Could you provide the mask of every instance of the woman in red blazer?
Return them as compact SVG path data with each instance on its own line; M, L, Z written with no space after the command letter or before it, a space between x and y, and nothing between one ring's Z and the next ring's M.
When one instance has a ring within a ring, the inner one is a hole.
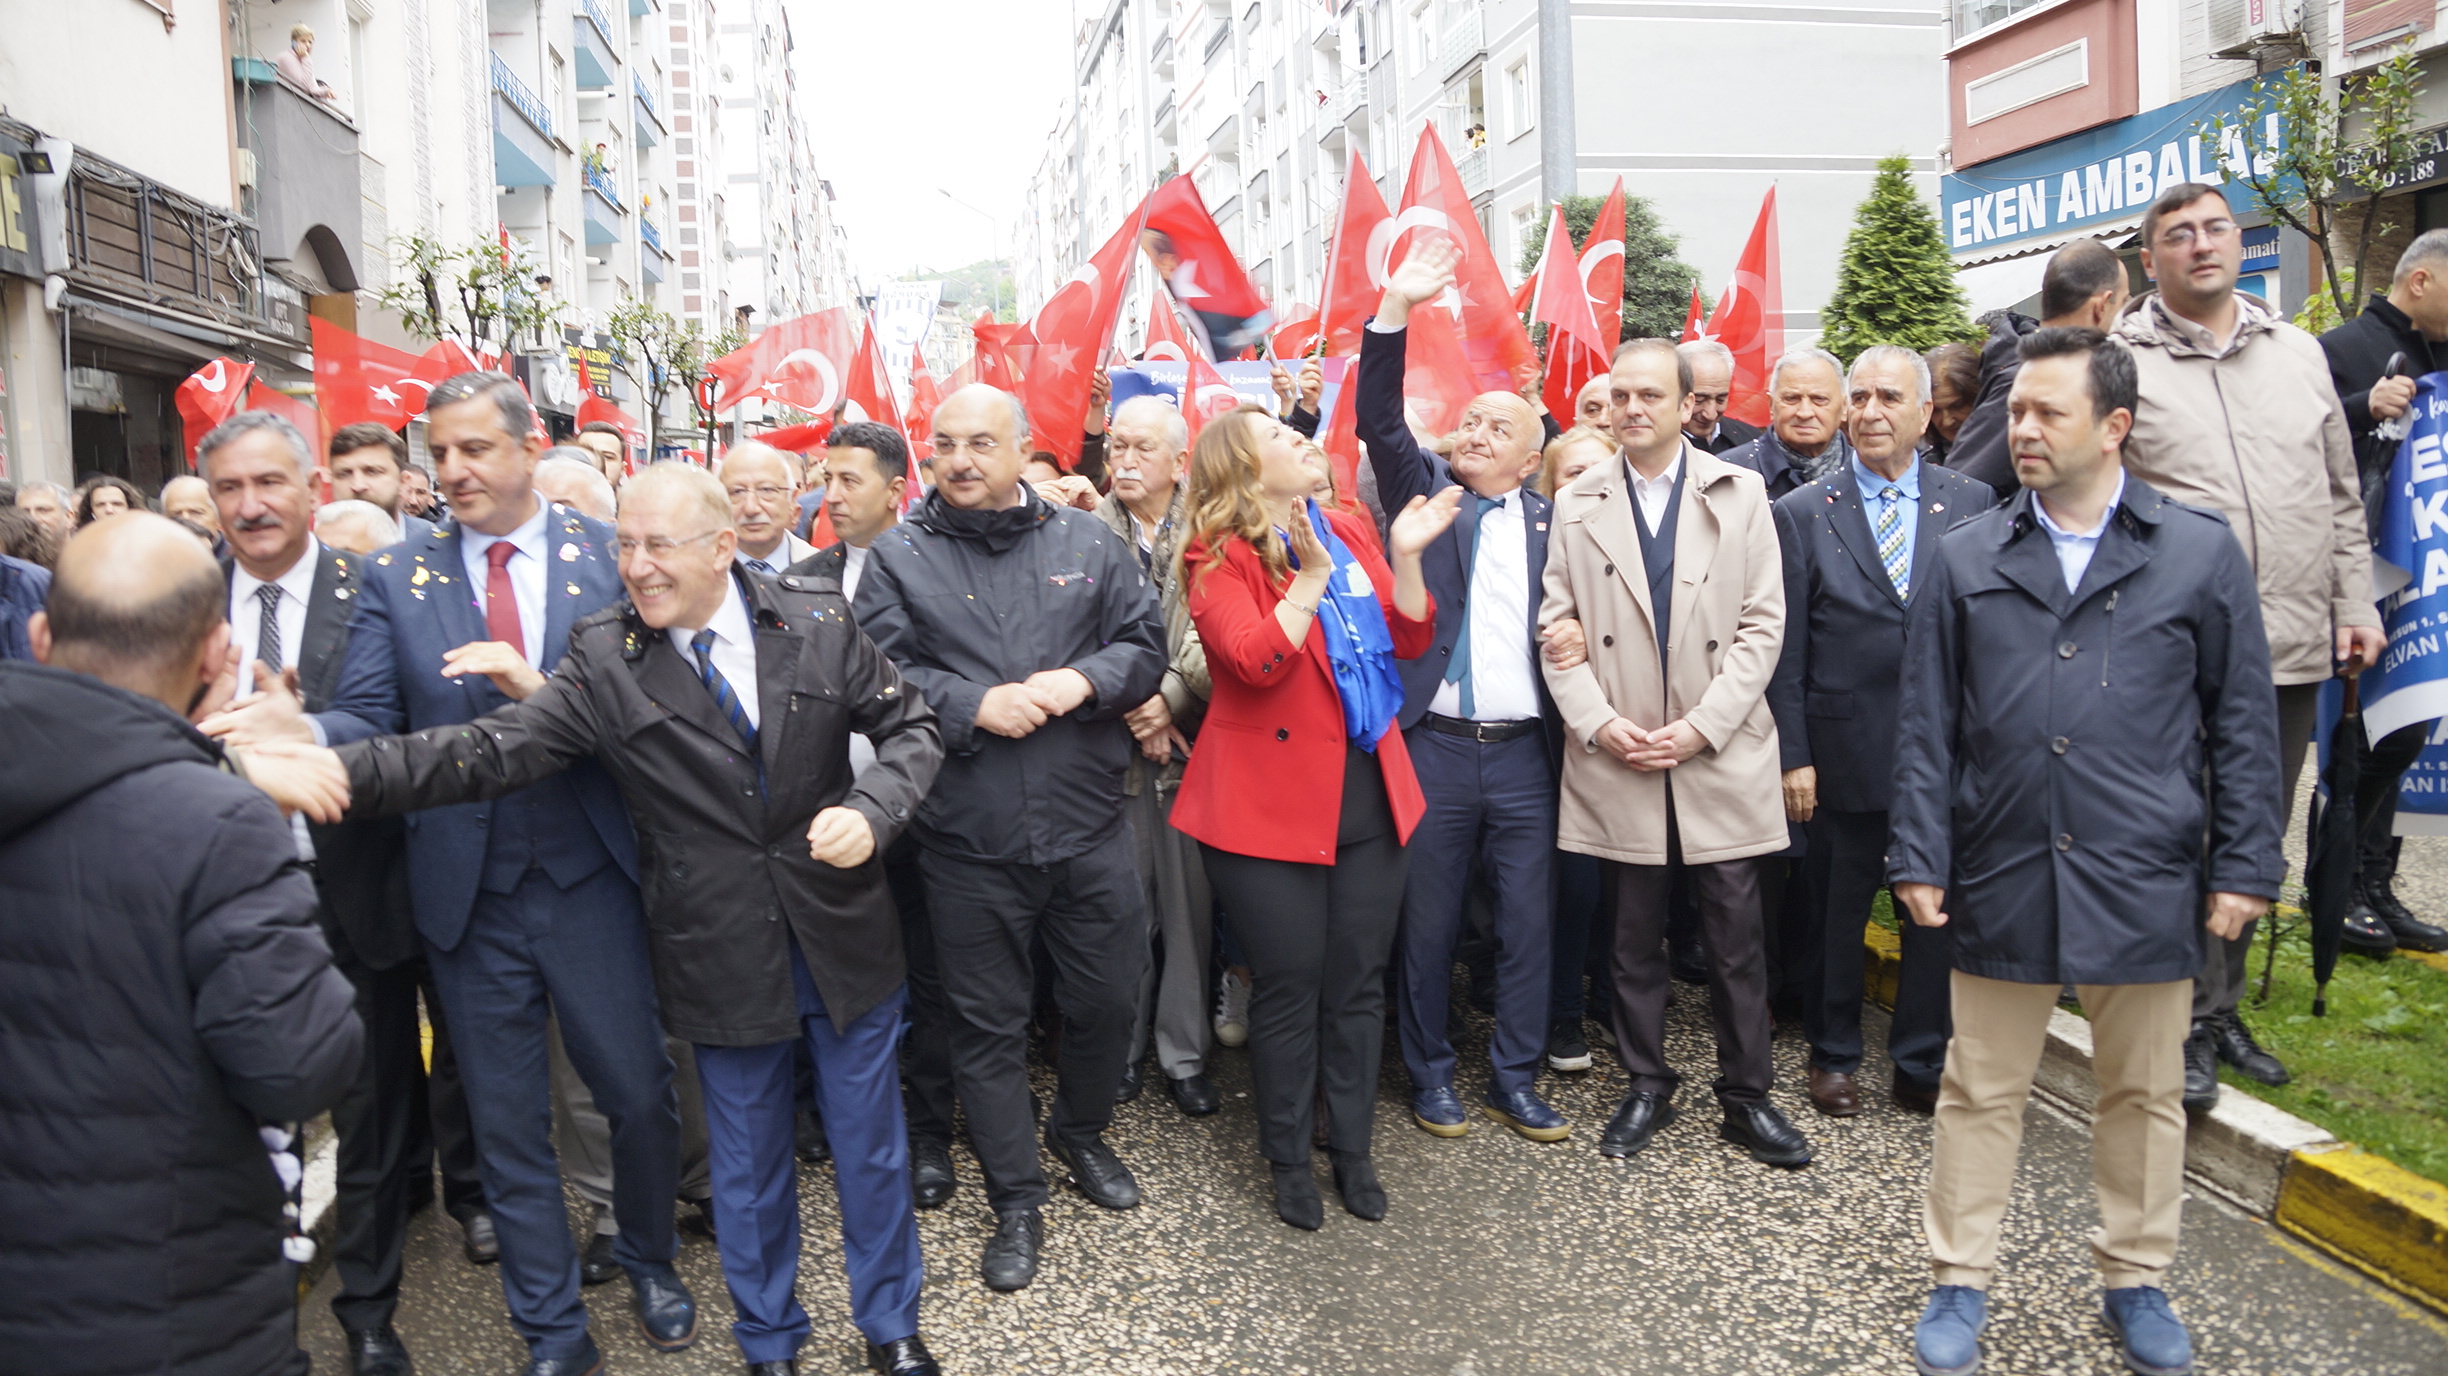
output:
M1424 806L1394 715L1403 695L1390 660L1420 656L1432 644L1434 608L1420 569L1421 551L1454 520L1460 489L1414 500L1391 525L1389 567L1364 519L1318 509L1308 501L1318 476L1297 435L1262 408L1246 407L1209 421L1194 447L1179 576L1209 664L1214 691L1172 812L1173 825L1201 842L1208 875L1254 972L1249 1028L1263 1155L1271 1162L1278 1215L1305 1230L1322 1226L1322 1206L1310 1168L1312 1115L1322 1089L1328 1112L1335 1182L1348 1211L1366 1220L1382 1219L1386 1202L1369 1157L1383 1034L1383 979L1399 916L1406 844Z

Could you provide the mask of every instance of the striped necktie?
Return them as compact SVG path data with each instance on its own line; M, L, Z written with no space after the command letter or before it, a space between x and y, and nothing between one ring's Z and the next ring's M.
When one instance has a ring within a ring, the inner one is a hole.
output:
M777 574L777 570L767 561L763 559L750 557L743 561L746 567L761 574L772 575Z
M713 664L710 653L716 636L710 628L698 631L689 641L697 661L698 673L733 728L750 751L755 751L757 744L757 729L750 721L740 701L727 680Z
M1899 598L1909 598L1910 571L1905 540L1904 517L1904 495L1896 485L1888 484L1877 495L1883 506L1875 534L1880 558Z
M284 667L283 642L278 623L278 611L283 591L278 584L264 583L255 590L260 609L258 657L271 672L278 675ZM241 691L253 692L255 681L251 672L241 675Z

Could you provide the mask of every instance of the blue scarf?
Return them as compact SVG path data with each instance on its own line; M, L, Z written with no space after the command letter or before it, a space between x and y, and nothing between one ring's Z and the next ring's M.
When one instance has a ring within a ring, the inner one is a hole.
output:
M1330 557L1333 569L1317 612L1344 713L1348 737L1354 745L1371 753L1394 721L1405 696L1395 665L1390 629L1367 569L1333 531L1311 499L1305 502L1307 516Z

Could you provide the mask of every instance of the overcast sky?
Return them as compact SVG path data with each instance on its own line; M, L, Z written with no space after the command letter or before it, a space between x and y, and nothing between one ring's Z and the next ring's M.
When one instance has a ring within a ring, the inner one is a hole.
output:
M799 93L821 174L831 179L858 273L868 285L905 275L913 265L947 270L990 256L986 221L946 199L939 187L995 217L995 252L1009 256L1028 181L1037 168L1061 101L1067 97L1067 33L1074 7L1068 0L785 0L791 12Z

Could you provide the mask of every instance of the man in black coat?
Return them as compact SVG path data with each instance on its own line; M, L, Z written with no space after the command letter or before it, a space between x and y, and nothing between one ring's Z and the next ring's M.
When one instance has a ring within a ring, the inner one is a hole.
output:
M794 1049L806 1041L834 1154L854 1314L876 1369L902 1376L936 1371L917 1335L920 1265L895 1064L903 1001L899 924L875 856L912 818L942 754L932 713L850 621L836 583L793 575L773 580L735 568L731 503L716 479L688 465L657 465L629 481L616 540L627 599L579 621L556 672L517 702L469 723L341 746L355 816L379 816L502 796L594 756L617 783L640 837L642 889L663 1019L673 1034L695 1043L712 1139L713 1203L741 1349L753 1371L787 1370L811 1328L794 1295L798 1221L792 1172ZM877 765L852 782L848 742L854 730L875 742ZM525 686L504 673L505 693Z
M1030 455L1028 416L1014 397L980 383L956 391L933 413L934 492L869 547L855 605L858 624L935 707L948 758L913 828L950 1011L955 1080L999 1223L981 1262L988 1287L1013 1291L1034 1280L1042 1241L1041 1208L1047 1197L1024 1054L1033 993L1031 945L1043 940L1064 1018L1059 1081L1044 1138L1086 1196L1104 1208L1133 1208L1140 1194L1127 1168L1102 1140L1126 1066L1147 947L1147 918L1125 818L1124 778L1135 743L1120 718L1157 692L1168 660L1158 599L1134 552L1092 513L1051 506L1020 477Z
M1983 318L1991 333L1981 348L1980 381L1973 408L1959 429L1946 457L1946 466L1993 489L2002 501L2019 487L2008 443L2008 396L2020 362L2018 350L2020 339L2041 327L2075 327L2107 331L2122 310L2129 296L2127 271L2121 259L2096 239L2076 239L2053 254L2045 268L2040 296L2041 321L2003 309Z
M1725 461L1749 468L1762 477L1772 502L1798 487L1844 469L1852 457L1843 432L1845 385L1843 365L1835 356L1820 348L1805 346L1790 350L1774 363L1769 379L1770 427L1753 440L1724 452Z
M1921 1371L1972 1371L2032 1077L2061 986L2073 983L2091 1020L2100 1093L2093 1156L2102 1223L2091 1244L2107 1290L2102 1307L2135 1371L2189 1370L2191 1342L2160 1286L2174 1258L2184 1187L2183 1056L2202 927L2229 938L2270 906L2283 875L2277 710L2254 573L2221 515L2170 501L2122 467L2138 387L2133 357L2097 331L2048 329L2026 336L2011 401L2013 447L2024 492L1947 533L1908 623L1888 877L1914 924L1953 929L1953 1028L1939 1097L1925 1219L1938 1282L1915 1335Z
M2402 420L2412 399L2415 379L2448 366L2448 229L2420 234L2399 257L2388 294L2374 295L2361 313L2319 338L2350 426L2373 533L2377 534L2382 492L2404 426L2385 423ZM2400 845L2393 829L2401 777L2420 755L2435 722L2409 724L2368 746L2355 801L2362 839L2355 907L2348 914L2344 939L2349 947L2379 955L2396 948L2435 952L2448 948L2448 931L2418 918L2393 891ZM2401 368L2391 376L2388 364L2402 354Z
M1819 1112L1842 1117L1860 1112L1855 1076L1862 1060L1863 930L1884 875L1907 614L1934 563L1943 531L1994 504L1988 488L1917 458L1931 408L1928 364L1912 351L1882 344L1856 358L1848 384L1846 429L1854 457L1844 469L1789 494L1773 507L1783 555L1788 625L1768 700L1777 719L1788 817L1809 827L1806 888L1814 917L1806 944L1805 1026L1811 1049L1807 1091ZM1896 1101L1926 1114L1934 1107L1948 1033L1946 937L1906 925L1901 970L1888 1046Z
M308 1371L295 1341L296 1267L284 1257L284 1187L258 1133L264 1123L294 1124L334 1105L354 1078L363 1039L351 992L316 925L316 894L280 812L183 718L226 662L230 641L221 574L199 542L172 521L139 512L95 524L67 544L47 606L28 626L37 661L0 661L0 962L0 1082L7 1085L6 1131L0 1131L0 1345L13 1368L76 1376L140 1372L240 1376Z

